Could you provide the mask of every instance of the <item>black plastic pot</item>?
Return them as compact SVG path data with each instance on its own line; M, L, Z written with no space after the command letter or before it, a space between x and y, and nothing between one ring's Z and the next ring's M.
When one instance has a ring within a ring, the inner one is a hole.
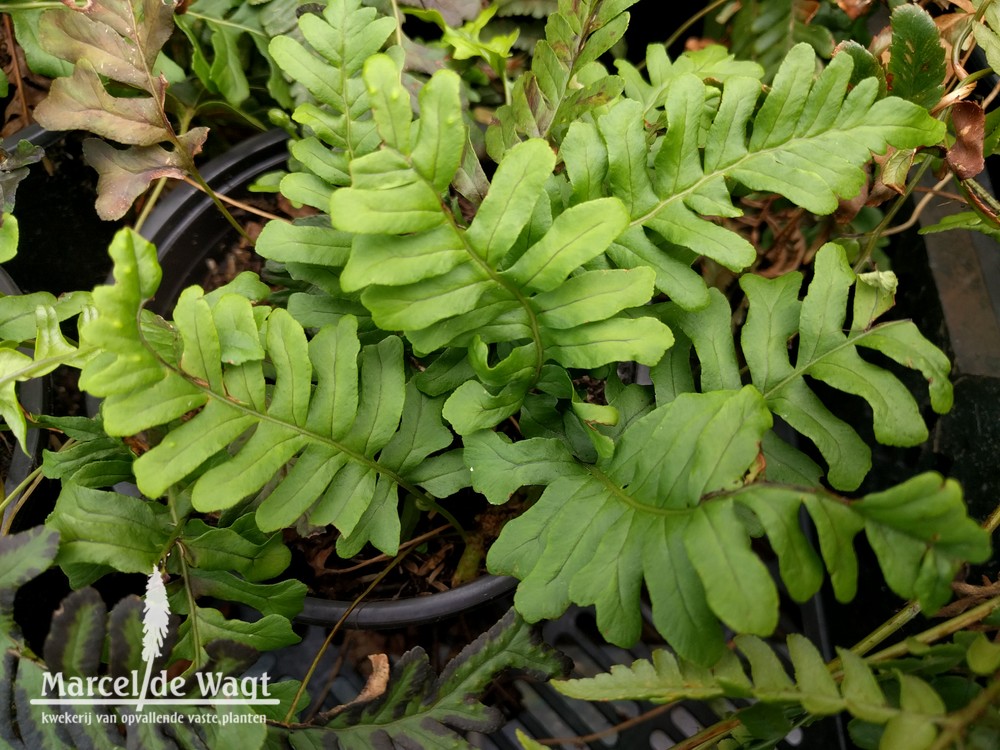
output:
M20 254L0 269L0 292L3 296L18 295L22 292L7 270L20 271L26 258L35 250L33 229L34 223L29 218L42 198L54 203L51 195L46 196L40 186L47 176L41 165L36 165L18 187L15 214L20 219ZM4 483L5 496L23 482L39 463L41 452L41 435L38 429L28 429L26 453L14 444L10 463ZM45 376L20 383L17 387L19 401L30 414L42 414L46 409L49 378ZM49 132L37 126L32 126L4 140L2 147L6 150L13 150L20 141L26 140L45 149L50 149L60 141L62 134ZM3 516L3 526L6 527L13 513L13 507L6 507Z
M11 447L12 453L4 485L5 497L25 480L29 474L37 465L40 457L41 445L39 429L29 429L27 433L27 452L22 451L13 441ZM29 413L40 414L45 410L47 378L35 378L17 385L18 397L22 405ZM0 294L7 296L21 294L20 290L6 271L0 268ZM8 506L3 513L3 526L6 527L13 512L13 506Z
M159 292L149 308L166 316L184 288L199 281L204 274L205 260L234 237L235 232L204 193L185 185L176 188L158 204L142 227L141 234L157 246L163 277ZM488 575L451 590L414 598L361 603L347 619L345 625L352 628L369 629L396 628L439 621L496 600L510 593L516 585L516 579ZM285 134L281 131L270 131L249 139L203 166L202 175L213 188L222 194L239 198L253 180L268 171L284 168L288 157ZM351 603L309 597L298 620L308 624L331 625L340 620Z

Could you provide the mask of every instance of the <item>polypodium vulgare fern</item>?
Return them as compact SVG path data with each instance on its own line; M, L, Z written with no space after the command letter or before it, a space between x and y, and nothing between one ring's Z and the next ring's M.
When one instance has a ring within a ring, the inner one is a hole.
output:
M760 442L773 423L766 402L753 386L738 390L683 394L632 422L595 464L582 463L557 439L536 438L513 443L488 430L465 436L465 456L476 488L494 502L502 502L523 484L546 486L538 502L506 526L488 554L489 570L521 578L514 604L529 621L559 616L571 602L596 606L598 626L609 641L626 646L638 638L641 624L639 601L643 582L651 600L654 624L680 654L700 663L711 663L725 650L721 622L738 632L769 635L778 623L778 593L769 570L750 546L749 529L740 516L755 514L778 557L782 579L792 597L803 602L819 590L826 566L839 599L853 598L858 570L852 540L864 528L889 584L900 596L917 598L929 612L948 600L951 581L963 559L983 561L990 555L989 536L967 516L958 484L926 473L888 490L852 502L822 489L746 480L758 461ZM798 522L803 505L815 524L821 545L818 556Z
M804 298L798 299L803 276L796 271L771 280L748 274L739 279L748 301L747 319L741 331L741 348L753 382L764 396L770 409L815 444L829 465L827 478L836 489L855 490L871 467L871 451L853 428L829 410L806 382L806 376L818 379L837 389L863 397L872 407L875 437L883 444L909 446L926 441L928 432L916 401L906 386L888 370L862 358L858 349L877 351L901 365L921 371L928 383L933 410L945 414L952 406L952 387L948 377L950 366L946 355L926 340L911 321L874 322L893 305L897 279L890 272L855 275L847 263L844 247L832 242L819 250L814 263L814 277ZM671 304L664 309L665 318L683 337L653 371L660 403L696 387L687 364L692 341L700 362L700 391L740 388L741 376L730 323L731 309L721 293L714 291L709 307L693 313ZM788 342L796 340L794 367L790 360ZM853 296L852 320L845 326L851 292Z
M412 129L410 106L394 63L386 56L376 56L366 64L365 75L384 148L351 162L352 187L334 191L330 206L335 227L357 235L339 282L346 291L364 289L360 297L380 329L401 329L417 351L425 354L455 343L470 347L470 361L482 381L496 390L492 393L473 380L456 390L445 405L445 415L460 433L494 425L517 411L528 389L538 382L549 360L567 367L589 368L625 359L654 364L673 340L663 324L648 316L623 317L617 313L650 299L654 275L648 271L596 271L567 278L581 266L598 257L627 224L626 208L615 198L603 198L569 209L539 225L533 220L556 161L548 143L535 138L512 148L497 169L487 195L467 229L459 225L440 197L460 166L466 125L461 121L457 75L437 73L420 92L421 118ZM510 343L496 363L487 346Z
M618 665L597 677L554 682L556 688L569 696L591 700L649 700L660 704L686 699L708 701L719 698L750 699L756 703L734 714L744 724L743 739L780 740L798 719L847 713L852 716L851 734L860 747L894 750L908 748L993 747L998 739L995 697L1000 687L995 673L1000 661L1000 649L981 633L957 633L953 641L931 646L913 641L913 653L932 657L927 659L867 660L847 649L838 649L838 669L826 663L816 647L804 635L790 634L786 644L792 675L772 646L753 636L736 636L734 651L727 651L711 666L698 665L663 650L655 651L651 660L638 660L630 666ZM952 744L963 737L968 744Z
M939 143L945 128L921 107L895 97L879 98L878 79L870 78L851 86L854 63L850 55L839 55L815 78L815 57L809 45L798 45L789 52L764 99L758 103L761 87L759 79L733 76L722 87L722 92L690 73L672 81L664 103L667 125L649 170L642 104L625 98L598 119L608 156L606 177L612 192L629 207L631 223L652 229L668 242L710 258L735 271L748 267L756 256L748 241L703 217L707 216L736 217L742 212L731 204L729 180L755 190L779 193L814 214L830 214L836 209L838 198L856 195L866 180L864 168L873 153L883 153L887 147L912 148ZM707 134L702 129L707 114Z
M647 90L634 70L628 72L629 92L643 94L643 103L627 98L593 101L589 117L577 117L560 136L558 154L540 137L521 141L507 129L501 161L472 215L464 214L447 188L464 173L468 152L457 75L440 71L419 91L419 119L415 120L394 56L372 55L361 70L372 112L371 121L315 82L329 109L318 132L340 149L326 150L314 135L297 141L292 150L307 146L316 166L286 179L288 195L329 211L333 227L270 224L259 243L263 255L292 264L319 287L360 299L379 329L401 331L419 357L453 346L468 351L468 377L447 398L443 415L461 435L516 415L532 388L546 389L556 370L588 369L618 361L657 362L674 340L669 330L640 307L662 291L687 310L699 310L710 302L705 284L690 268L695 252L739 272L757 257L750 243L707 217L739 215L730 197L734 184L781 193L808 210L827 214L861 187L872 151L930 145L941 139L944 127L912 102L882 97L876 79L853 81L853 58L841 54L814 80L814 53L804 44L792 50L763 99L758 67L735 63L715 51L692 56L672 69L658 62ZM359 66L354 56L349 64L321 45L342 38L344 27L313 16L309 23L315 52L292 43L281 45L278 61L317 79L323 53L334 81L345 85ZM345 132L370 132L373 123L382 145L349 161L350 187L343 185ZM615 24L600 14L611 11L598 2L572 12L595 13L610 25L581 26L581 40ZM663 106L647 130L645 113ZM333 318L342 313L342 304L324 307ZM320 122L313 106L299 117ZM320 267L337 282L321 281ZM315 321L316 302L304 320Z
M84 343L104 352L83 369L80 386L105 399L101 411L109 435L128 435L186 418L167 431L158 444L135 461L134 470L139 488L150 497L159 497L172 486L192 477L191 502L200 512L229 508L269 486L254 516L260 528L273 532L305 515L317 525L333 524L342 532L337 551L349 557L368 542L392 554L399 545L398 487L422 496L418 476L434 469L428 457L449 447L454 436L441 422L441 404L406 386L401 341L393 335L361 348L354 317L346 316L307 339L304 329L284 310L252 305L247 297L267 290L257 282L241 295L224 288L205 296L198 287L186 290L177 303L173 327L141 312L141 305L155 293L160 277L153 246L134 233L124 229L112 244L116 284L94 290L98 318L83 330Z

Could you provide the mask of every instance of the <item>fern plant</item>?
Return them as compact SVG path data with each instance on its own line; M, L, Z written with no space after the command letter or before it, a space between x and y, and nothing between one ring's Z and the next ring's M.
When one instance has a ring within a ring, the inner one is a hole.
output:
M854 490L869 470L867 447L807 386L807 375L870 400L879 441L913 446L927 437L916 403L895 375L860 358L857 347L873 349L926 375L937 411L950 407L947 360L908 323L875 323L891 302L892 275L853 276L842 245L822 249L808 294L800 301L798 276L742 280L750 310L741 336L751 384L744 385L729 324L730 304L690 268L695 252L737 273L753 264L755 249L707 216L734 216L733 188L775 191L813 213L829 212L861 186L871 152L934 145L945 129L918 104L883 94L877 78L856 77L854 56L840 54L815 78L813 50L799 45L789 53L765 94L760 70L711 51L671 64L653 50L649 85L628 70L629 89L644 101L609 94L626 86L594 61L624 30L626 4L566 6L550 19L552 49L565 50L564 34L576 34L575 53L557 63L539 51L525 84L541 87L552 127L516 103L499 113L490 150L499 161L489 181L473 166L457 75L439 71L419 91L417 119L402 80L399 50L379 53L393 26L352 0L339 0L299 20L305 42L276 38L273 57L317 96L292 115L308 132L290 148L302 168L282 181L287 196L329 211L329 222L270 223L258 248L313 288L290 299L288 311L250 304L265 292L251 284L206 295L189 289L177 303L172 326L139 312L158 284L153 250L127 233L115 244L116 285L94 293L99 318L83 331L83 343L102 353L83 368L82 387L104 398L104 429L122 435L169 425L157 444L134 464L139 487L151 497L185 486L197 511L252 510L259 528L272 531L304 519L339 529L338 553L350 556L368 542L391 554L399 547L399 489L429 508L469 484L497 503L528 483L550 486L540 501L507 528L489 554L490 569L522 577L517 603L530 619L557 615L571 602L596 603L605 636L624 644L638 635L638 597L644 573L657 612L665 612L674 590L685 591L691 611L658 617L660 627L686 655L711 661L722 647L717 618L739 631L765 634L775 627L777 592L749 545L736 505L757 516L783 560L782 575L796 599L813 595L822 579L817 556L792 523L803 502L820 527L823 558L843 599L854 590L850 540L863 526L879 551L891 586L931 607L942 604L960 560L986 558L985 536L966 518L955 487L928 476L850 505L823 489L810 461L771 432L773 412L815 442L829 467L824 475L835 489ZM581 375L625 360L653 366L656 405L642 388L609 386L608 404L587 402L573 384ZM933 535L908 521L906 498L923 496L949 520ZM484 187L470 217L462 212L449 186L477 181ZM551 76L589 79L600 95L578 98ZM608 558L620 561L613 585L594 575ZM511 444L496 427L507 419L521 432ZM637 447L664 451L654 471ZM794 365L782 350L794 335L799 349ZM854 286L851 333L841 331ZM606 517L608 527L581 528L581 520ZM765 476L751 479L761 444ZM591 536L601 534L600 555L590 558ZM655 580L649 569L675 571Z
M298 106L273 118L291 130L289 171L279 182L283 198L315 211L303 219L269 221L255 247L290 284L280 296L250 273L212 292L187 288L164 319L143 309L160 287L156 250L133 229L122 230L113 242L114 283L94 290L76 347L53 335L55 358L81 366L81 388L102 399L101 422L48 421L75 439L44 465L64 486L47 526L61 535L55 560L81 590L111 570L145 573L166 558L171 608L183 617L173 654L199 668L213 659L214 640L267 650L288 643L303 585L269 583L289 562L283 532L335 528L337 555L350 558L369 546L395 556L420 510L441 515L468 539L458 519L473 495L499 506L517 496L519 510L484 556L487 570L519 578L514 614L475 647L484 662L460 663L431 687L421 656L403 657L382 697L325 717L324 727L291 727L290 746L363 747L391 741L431 747L435 737L494 725L459 692L506 664L557 673L559 661L533 641L526 624L560 616L570 604L594 606L600 632L611 643L627 647L641 636L643 597L671 653L561 690L588 698L750 697L759 703L739 716L749 734L771 743L793 723L847 710L892 749L908 731L932 748L979 698L952 707L928 681L847 651L829 669L805 640L789 640L794 681L760 639L777 629L780 589L797 602L814 597L828 575L838 600L853 599L860 572L854 544L862 530L891 591L929 613L946 603L960 568L990 558L989 532L969 518L958 483L931 472L854 497L873 468L866 419L876 442L909 448L928 439L921 402L940 415L953 405L949 360L910 321L885 319L900 285L894 274L871 263L879 238L826 237L808 268L769 278L755 274L760 250L732 228L747 201L763 194L804 214L829 215L867 188L909 190L909 168L966 166L953 149L961 128L937 112L953 104L934 21L914 4L893 12L889 64L857 43L835 49L798 2L746 2L733 28L755 36L771 16L783 19L780 55L751 62L715 45L670 59L663 45L651 45L639 61L606 62L626 31L631 0L559 0L524 74L495 93L504 99L483 136L469 117L467 63L417 78L397 17L355 0L302 7L294 29L269 41L265 57L296 86ZM139 89L122 98L64 38L95 33L82 20L59 37L76 76L60 84L42 113L59 123L86 82L87 102L115 122L134 110L146 129L135 148L174 143L166 158L188 161L198 147L153 121L164 93L115 66L106 76ZM242 101L236 18L253 18L254 45L266 29L254 8L217 4L228 23L212 22L198 2L181 25L203 82L230 70L222 95ZM169 24L160 6L120 1L88 19L109 27L149 82ZM995 696L995 648L961 633L954 640L970 695ZM444 37L458 51L476 49L504 85L506 39L476 45L487 12L467 28ZM159 170L125 168L105 192L122 210ZM253 623L224 618L203 596L247 604L263 614ZM25 306L22 341L67 315ZM131 477L144 496L132 499L101 489ZM870 419L845 413L840 394L861 397ZM150 22L151 38L117 22L133 12ZM148 446L135 458L119 439L139 434ZM725 645L733 632L753 675Z

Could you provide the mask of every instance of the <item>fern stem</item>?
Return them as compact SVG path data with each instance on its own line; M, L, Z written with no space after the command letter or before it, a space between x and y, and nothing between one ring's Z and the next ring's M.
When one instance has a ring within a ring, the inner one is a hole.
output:
M41 467L37 467L6 497L0 505L0 515L4 512L7 507L19 493L23 493L7 517L3 519L3 523L0 529L0 535L7 535L17 514L24 504L28 500L43 478Z
M192 662L187 672L192 673L201 667L201 658L202 646L198 623L198 614L196 600L190 584L190 575L186 557L187 552L182 542L178 540L175 544L180 548L180 553L177 557L179 564L181 577L189 610L188 618L192 640Z
M664 42L664 46L669 49L686 31L700 20L719 8L727 4L731 0L716 0L690 17Z
M715 747L720 740L742 725L742 720L736 716L710 726L693 736L673 746L672 750L704 750Z
M995 611L1000 610L1000 596L994 597L979 605L959 615L918 634L907 640L889 647L867 657L867 662L874 662L883 661L910 654L910 640L925 644L933 643L980 622Z
M333 627L316 654L293 699L286 714L281 723L287 726L292 726L291 721L296 707L303 696L308 685L314 674L323 655L331 644L334 637L354 610L389 573L399 565L416 547L411 547L401 551L395 556L390 564L379 573L360 595L356 597ZM320 723L324 723L329 717L325 714L321 714L318 718Z
M188 618L192 640L193 657L189 672L197 670L200 666L202 646L198 625L198 618L196 600L190 584L190 575L186 558L187 551L179 538L182 528L183 517L178 513L175 490L171 489L168 494L168 506L174 528L174 532L168 542L160 558L165 560L171 548L176 545L180 552L177 556L182 583L188 604Z
M190 176L199 188L208 195L226 220L238 233L238 234L254 247L255 243L246 230L233 216L218 195L208 184L197 169L195 168L189 170Z
M971 701L964 707L948 716L944 729L928 750L945 750L954 746L969 726L978 719L993 705L1000 699L1000 673L996 673L989 684Z
M982 527L992 535L1000 525L1000 503L997 506L982 524Z
M910 601L905 607L854 646L850 650L860 656L864 656L877 646L886 640L911 621L922 611L918 601ZM831 668L839 668L839 658L831 662Z
M276 215L254 206L245 202L234 199L221 193L213 194L221 201L226 204L258 216L265 219L287 223L291 223L288 218ZM209 192L198 182L189 178L184 178L185 183L203 192Z
M397 46L403 47L403 39L402 26L403 20L402 13L400 12L397 0L390 0L394 18L396 25L395 33Z
M870 234L864 249L852 269L857 273L869 262L879 240L911 195L916 185L930 166L929 160L925 160L918 168L916 174L909 182L905 189L903 194L899 196L878 225Z
M679 702L673 701L655 707L638 715L603 730L585 735L540 739L535 741L540 745L549 746L567 744L580 746L584 743L588 743L610 737L623 731L646 722L675 707Z
M0 535L7 535L16 513L38 485L43 477L41 465L29 473L0 503L0 514L1 516L13 500L23 493L23 497L18 502L10 517L4 521L3 525L0 529ZM76 439L70 438L58 448L57 453L73 447L79 443Z
M158 180L152 190L147 193L145 202L138 218L133 227L136 232L141 232L141 228L154 208L167 182L167 177L163 177Z
M418 506L423 510L432 510L436 512L450 524L454 528L461 538L464 544L468 542L468 535L464 528L454 515L442 506L428 494L423 493L418 500Z
M952 44L952 64L955 71L960 72L965 75L964 67L961 63L961 53L967 39L973 32L973 27L982 21L986 11L994 0L984 0L977 9L971 23L967 24L958 37Z

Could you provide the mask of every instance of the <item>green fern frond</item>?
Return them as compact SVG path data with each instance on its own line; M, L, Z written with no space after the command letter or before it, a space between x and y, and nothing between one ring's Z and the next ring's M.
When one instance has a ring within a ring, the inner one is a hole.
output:
M628 99L617 103L597 119L608 153L607 176L612 192L628 206L632 224L648 227L672 244L710 258L735 271L748 267L756 257L753 247L740 236L702 217L708 216L734 217L741 213L731 202L729 181L735 181L751 189L779 193L814 214L830 214L837 208L838 199L856 196L867 178L863 169L874 153L884 153L887 147L912 148L939 143L945 127L919 106L893 97L879 99L878 79L869 78L850 88L854 60L848 55L837 55L818 78L814 78L814 56L808 45L797 45L787 56L760 105L761 83L755 78L733 77L724 84L721 99L712 108L707 133L703 126L708 100L718 92L693 74L680 75L668 89L665 104L667 131L659 142L651 172L648 167L642 104Z
M291 737L293 747L311 746L310 742L331 741L337 750L366 750L386 744L424 750L447 747L459 750L473 747L459 733L474 731L490 732L499 728L503 720L498 710L483 705L476 699L499 672L508 670L537 680L567 673L567 659L542 641L534 630L511 609L496 625L462 650L439 676L433 673L426 653L419 648L409 651L394 665L385 691L374 699L348 706L331 717L320 717L318 721L324 728L293 730Z
M459 225L440 197L459 168L466 129L458 114L458 77L448 72L437 73L420 92L420 120L413 122L396 65L387 57L374 57L364 71L384 149L351 162L353 186L335 191L329 209L335 228L357 234L339 282L344 291L359 291L376 324L384 330L402 330L419 354L451 346L469 347L471 363L481 382L468 381L445 403L445 416L461 434L494 425L516 412L550 360L566 367L587 368L621 360L655 363L672 341L668 329L651 317L624 318L619 312L646 302L652 293L654 274L648 270L598 270L570 275L603 252L626 225L627 217L620 201L603 197L574 207L554 217L540 210L556 159L547 143L536 138L513 147L499 167L473 222L466 228ZM488 345L511 343L495 355Z
M753 382L763 394L770 409L816 445L829 466L828 480L838 489L851 490L860 485L871 465L871 451L856 431L824 405L807 383L807 376L864 399L872 406L875 436L883 444L909 446L927 440L927 429L911 390L889 371L862 358L860 350L877 351L901 365L921 371L928 383L932 406L937 413L945 413L952 407L953 389L948 377L951 366L946 355L924 338L911 321L875 322L892 305L896 277L890 273L855 275L847 263L845 250L837 243L828 243L816 254L814 278L804 299L798 299L803 276L796 271L771 280L748 274L739 280L749 302L747 319L741 335L742 350ZM685 337L652 371L661 404L681 389L694 390L690 375L682 384L672 374L687 363L692 341L701 365L700 390L735 389L742 385L731 329L729 304L721 293L713 292L709 308L693 313L668 305L664 310L665 320ZM793 365L787 345L794 341L797 345ZM853 308L849 324L845 323L853 291Z
M546 37L535 44L531 69L516 81L510 94L510 103L499 108L495 115L497 121L487 132L487 148L491 157L499 163L507 151L523 138L544 138L559 142L567 126L583 114L615 99L623 89L623 79L608 75L597 59L615 45L623 36L630 20L626 10L637 0L585 0L577 3L560 2L558 11L550 16L546 25Z
M846 713L867 725L874 725L877 745L881 750L948 748L957 737L975 734L978 747L992 746L998 740L994 714L969 713L956 698L959 690L940 681L911 674L891 663L868 662L847 649L838 649L841 669L832 673L814 645L803 635L791 634L787 641L787 656L793 671L790 675L773 647L756 637L743 635L735 637L736 652L727 650L711 668L698 665L663 650L655 651L651 660L636 660L631 666L615 665L610 672L591 678L553 682L557 690L571 697L588 700L647 700L661 704L686 699L705 701L721 698L750 699L756 704L736 713L736 718L748 717L745 733L756 737L748 718L764 704L778 708L794 717L820 717ZM983 649L992 647L989 666L996 665L996 648L981 635L974 639L964 634L945 646L958 656L949 665L978 664ZM975 681L975 674L949 677L963 686L967 704L974 696L997 694L996 679L985 689ZM779 740L784 733L759 739Z
M594 464L581 463L558 440L537 438L511 444L497 434L485 431L466 436L465 458L476 488L493 502L502 502L522 484L547 487L538 502L506 526L488 554L489 570L521 578L514 604L529 621L559 616L569 604L596 605L598 625L607 640L627 647L640 632L639 596L643 581L651 599L654 624L679 653L703 665L716 660L724 647L720 621L737 632L769 635L778 622L778 593L768 569L750 547L749 530L741 519L747 509L755 515L778 555L781 576L794 599L805 600L821 587L824 562L840 599L852 597L858 574L852 539L863 528L875 548L890 586L903 597L917 597L929 612L947 601L951 581L963 559L984 560L989 556L988 535L967 517L958 484L927 473L887 491L852 502L819 488L741 482L758 460L759 444L772 425L765 398L750 385L740 390L681 395L632 422ZM818 527L821 557L814 551L798 521L803 504ZM918 519L936 518L933 528Z
M820 23L813 23L818 4L803 0L750 0L742 3L733 21L733 37L736 41L733 51L738 58L758 61L765 69L771 78L783 59L796 44L807 43L814 50L814 54L828 60L834 51L835 40L831 31Z
M133 464L138 485L146 495L154 498L190 478L193 507L204 512L228 508L269 488L259 502L255 518L261 529L274 530L290 525L302 516L319 525L334 524L342 533L337 550L349 557L369 541L391 555L399 544L398 487L422 494L408 477L429 455L447 448L453 438L440 419L441 406L405 384L401 340L392 336L363 348L357 338L357 322L351 315L317 332L311 340L285 310L256 306L239 293L203 294L197 287L186 290L176 305L174 326L140 312L141 306L155 291L160 277L153 247L130 231L121 232L111 247L117 284L95 290L98 318L84 330L84 340L107 352L84 368L80 386L101 398L105 429L112 435L126 435L163 425L171 425L158 443Z

